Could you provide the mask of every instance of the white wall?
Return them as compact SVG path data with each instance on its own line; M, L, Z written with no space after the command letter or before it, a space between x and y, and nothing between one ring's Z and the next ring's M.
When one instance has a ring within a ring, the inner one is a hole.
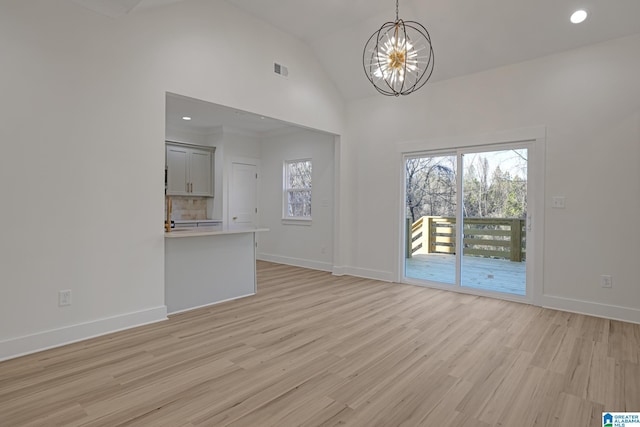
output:
M545 211L543 305L640 322L640 263L640 100L640 34L593 46L443 82L429 83L417 93L405 98L373 97L349 103L347 116L348 128L344 135L354 182L344 186L351 193L343 199L342 232L352 245L345 270L382 278L397 277L399 190L396 144L407 141L422 141L425 148L443 148L432 142L443 138L482 134L538 126L547 127ZM549 199L555 195L566 196L567 207L563 210L550 209ZM614 284L612 289L601 289L599 282L600 274L612 274Z
M165 92L176 93L331 132L341 133L344 114L341 97L303 44L223 2L194 0L138 12L113 21L68 1L6 0L0 3L0 94L0 139L3 151L0 162L3 234L0 244L1 291L0 306L0 359L100 333L164 318L163 189ZM276 58L289 66L288 80L272 75L272 64ZM62 308L57 307L57 291L72 289L73 305Z
M259 197L259 213L261 225L271 230L260 234L258 244L258 258L271 261L329 271L333 269L334 191L334 136L306 130L298 130L292 133L262 137L261 175ZM283 224L283 165L285 160L312 159L312 223L303 225Z

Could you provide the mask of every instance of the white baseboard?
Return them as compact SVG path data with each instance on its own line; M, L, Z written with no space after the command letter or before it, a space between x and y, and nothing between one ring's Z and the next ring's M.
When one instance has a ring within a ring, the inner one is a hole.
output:
M136 312L100 319L93 321L69 326L5 340L0 342L0 361L9 359L69 344L107 334L168 319L167 318L167 307L163 305L158 307Z
M332 272L333 267L331 263L319 261L289 257L282 256L278 255L260 253L255 257L259 260L300 267L323 271Z
M330 272L336 276L340 276L347 275L382 281L391 282L395 282L395 275L391 272L368 269L344 266L333 266L329 263L280 256L268 254L257 254L257 259L259 260L300 267L324 271Z
M333 274L337 276L347 275L364 278L383 281L388 282L395 282L395 275L393 272L368 269L344 266L337 266L333 268Z
M243 295L222 300L202 305L179 310L166 313L169 315L173 315L198 309L202 308L209 307L231 301L255 295L255 293L251 293L249 294Z
M342 266L333 266L332 270L332 274L336 276L340 276L347 275L346 271L346 267Z
M542 306L546 308L555 309L563 311L622 321L640 324L640 310L632 308L611 305L572 299L549 295L542 295Z

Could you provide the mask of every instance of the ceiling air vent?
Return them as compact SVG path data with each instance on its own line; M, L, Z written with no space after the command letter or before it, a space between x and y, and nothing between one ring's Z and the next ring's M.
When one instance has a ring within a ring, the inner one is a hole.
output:
M283 77L288 77L289 71L288 73L288 69L286 66L276 63L274 63L274 70L275 74L276 74Z

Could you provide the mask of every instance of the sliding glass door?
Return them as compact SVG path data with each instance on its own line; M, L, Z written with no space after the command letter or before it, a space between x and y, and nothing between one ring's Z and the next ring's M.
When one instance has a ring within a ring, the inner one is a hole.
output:
M423 153L406 155L404 159L405 173L405 205L406 215L404 259L404 281L410 283L452 287L476 294L497 293L517 298L527 296L527 271L526 243L527 239L528 169L529 148L527 143L460 150L448 153Z
M407 215L407 242L405 262L405 277L448 284L456 284L455 243L455 221L458 189L457 182L457 159L455 154L423 155L405 158L405 199Z

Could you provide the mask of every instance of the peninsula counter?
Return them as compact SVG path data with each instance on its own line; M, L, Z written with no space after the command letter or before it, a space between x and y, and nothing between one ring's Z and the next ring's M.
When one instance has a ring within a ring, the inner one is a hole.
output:
M255 233L269 230L264 228L226 229L200 227L196 228L175 229L165 234L165 303L169 314L175 313L256 294L256 244Z

